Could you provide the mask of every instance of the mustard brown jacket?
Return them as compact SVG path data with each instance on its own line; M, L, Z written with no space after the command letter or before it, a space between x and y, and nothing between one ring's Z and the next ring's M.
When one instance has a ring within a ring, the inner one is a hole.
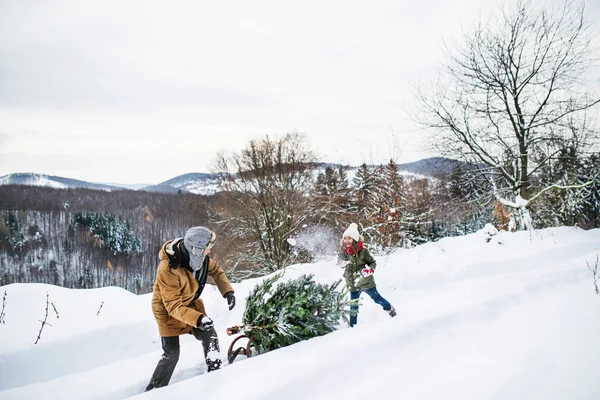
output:
M175 268L169 267L169 257L165 249L173 241L168 241L161 248L158 255L160 260L157 270L152 299L152 310L158 325L159 332L161 337L177 336L188 333L196 326L199 317L206 314L203 302L199 297L206 281L207 275L213 279L222 295L233 290L224 272L217 262L207 256L201 269L196 272L196 277L189 269L180 265Z

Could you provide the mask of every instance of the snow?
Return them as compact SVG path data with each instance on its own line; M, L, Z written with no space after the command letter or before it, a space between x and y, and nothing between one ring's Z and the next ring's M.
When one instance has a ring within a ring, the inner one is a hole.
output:
M75 290L40 284L16 284L0 287L0 296L6 292L5 324L0 324L0 399L138 399L191 398L222 399L349 399L372 398L444 399L600 399L600 345L600 295L595 294L593 277L585 262L593 266L600 251L600 231L563 227L532 232L499 232L487 243L485 230L375 257L378 263L375 276L379 292L395 306L399 315L392 319L366 295L362 296L358 325L350 329L341 323L339 331L247 359L243 357L218 371L207 374L200 343L190 335L181 338L181 355L170 386L144 393L144 389L162 353L158 333L150 308L151 294L137 296L118 288ZM225 328L240 324L247 294L261 278L233 284L239 304L230 312L226 301L212 285L207 287L202 297L220 335L222 359L234 337L225 336ZM342 271L331 257L313 264L296 265L286 269L283 280L313 272L318 282L329 283L341 278ZM38 344L34 346L45 312L47 294L59 312L59 319L49 306L48 323Z
M220 191L220 185L217 179L206 179L202 180L191 180L181 185L176 186L185 190L191 193L203 195L212 195Z
M34 186L42 186L55 188L59 189L68 187L67 185L57 182L52 179L47 175L34 174L20 173L15 174L10 174L0 177L0 185L20 184Z

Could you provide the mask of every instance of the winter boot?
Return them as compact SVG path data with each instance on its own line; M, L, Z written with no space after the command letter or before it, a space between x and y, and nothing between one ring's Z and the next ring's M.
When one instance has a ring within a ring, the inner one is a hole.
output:
M215 328L212 327L206 330L202 330L197 328L192 328L192 333L197 339L201 341L203 346L205 359L207 367L208 372L214 371L220 369L222 362L220 358L219 359L220 350L218 338Z
M208 372L210 372L221 369L220 368L222 363L220 359L212 360L210 359L206 359L207 369Z
M388 313L390 316L391 317L395 317L397 314L395 308L392 306L390 310L389 309Z

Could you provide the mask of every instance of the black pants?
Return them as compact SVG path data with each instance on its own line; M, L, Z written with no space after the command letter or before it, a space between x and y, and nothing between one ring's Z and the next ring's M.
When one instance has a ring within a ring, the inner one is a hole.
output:
M168 385L178 361L180 352L179 336L161 337L162 347L164 352L156 367L150 382L147 387L146 391L159 387ZM204 349L204 354L207 366L209 372L220 368L221 364L221 360L219 357L219 344L217 334L214 327L208 330L203 330L196 328L192 328L192 333L197 340L201 341Z

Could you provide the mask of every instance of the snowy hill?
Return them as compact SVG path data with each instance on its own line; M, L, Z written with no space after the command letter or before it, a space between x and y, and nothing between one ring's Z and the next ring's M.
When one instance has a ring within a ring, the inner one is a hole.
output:
M413 163L398 164L398 169L406 173L411 173L427 177L435 177L441 174L446 174L451 172L458 167L463 168L463 170L471 169L473 166L464 162L442 157L434 157L412 162Z
M0 186L13 184L20 185L43 186L57 188L84 188L106 190L117 190L126 189L165 193L177 193L181 191L204 195L211 195L216 193L220 190L216 174L202 173L189 173L180 175L155 185L135 184L110 184L94 183L62 177L30 173L14 173L0 177ZM446 173L452 171L454 167L467 165L458 161L444 158L429 158L413 162L398 165L400 174L407 179L433 178L440 173ZM340 164L322 163L315 169L315 176L328 166L338 168ZM356 172L357 167L347 166L343 166L346 170L350 183Z
M111 184L95 183L62 177L30 173L14 173L0 177L0 185L23 185L49 187L65 189L84 188L110 191L127 189L166 193L177 193L181 191L205 195L214 194L218 189L215 175L200 173L194 173L182 175L156 185L138 184Z
M16 284L0 287L0 296L6 292L5 324L0 324L0 399L123 399L133 397L143 399L187 398L226 399L365 399L599 399L600 381L596 378L600 367L600 295L595 294L592 275L585 262L593 266L600 251L600 230L585 231L575 228L556 228L534 232L530 239L528 232L501 233L486 244L483 232L461 237L449 238L376 258L378 265L375 275L379 291L398 309L398 316L392 319L363 294L358 325L351 329L341 324L340 329L326 336L236 362L208 375L203 361L201 344L190 335L181 338L181 356L170 386L142 393L162 352L150 306L151 294L137 296L117 288L74 290L39 284ZM239 304L229 313L226 302L214 287L208 286L202 296L219 334L223 359L232 338L223 334L226 328L240 323L245 303L244 297L260 279L234 284ZM284 279L312 272L320 282L331 282L341 277L341 270L331 258L316 263L288 267ZM44 316L47 294L56 307L58 316L50 305L48 321L38 344L34 346Z
M210 195L219 191L219 186L217 176L216 174L198 173L188 173L168 180L157 185L144 187L143 190L167 193L176 193L179 191L190 192L195 194Z
M55 176L31 173L15 173L6 175L0 177L0 185L19 185L40 186L56 188L85 188L111 191L112 190L122 190L123 187L105 184L94 183L73 179Z

